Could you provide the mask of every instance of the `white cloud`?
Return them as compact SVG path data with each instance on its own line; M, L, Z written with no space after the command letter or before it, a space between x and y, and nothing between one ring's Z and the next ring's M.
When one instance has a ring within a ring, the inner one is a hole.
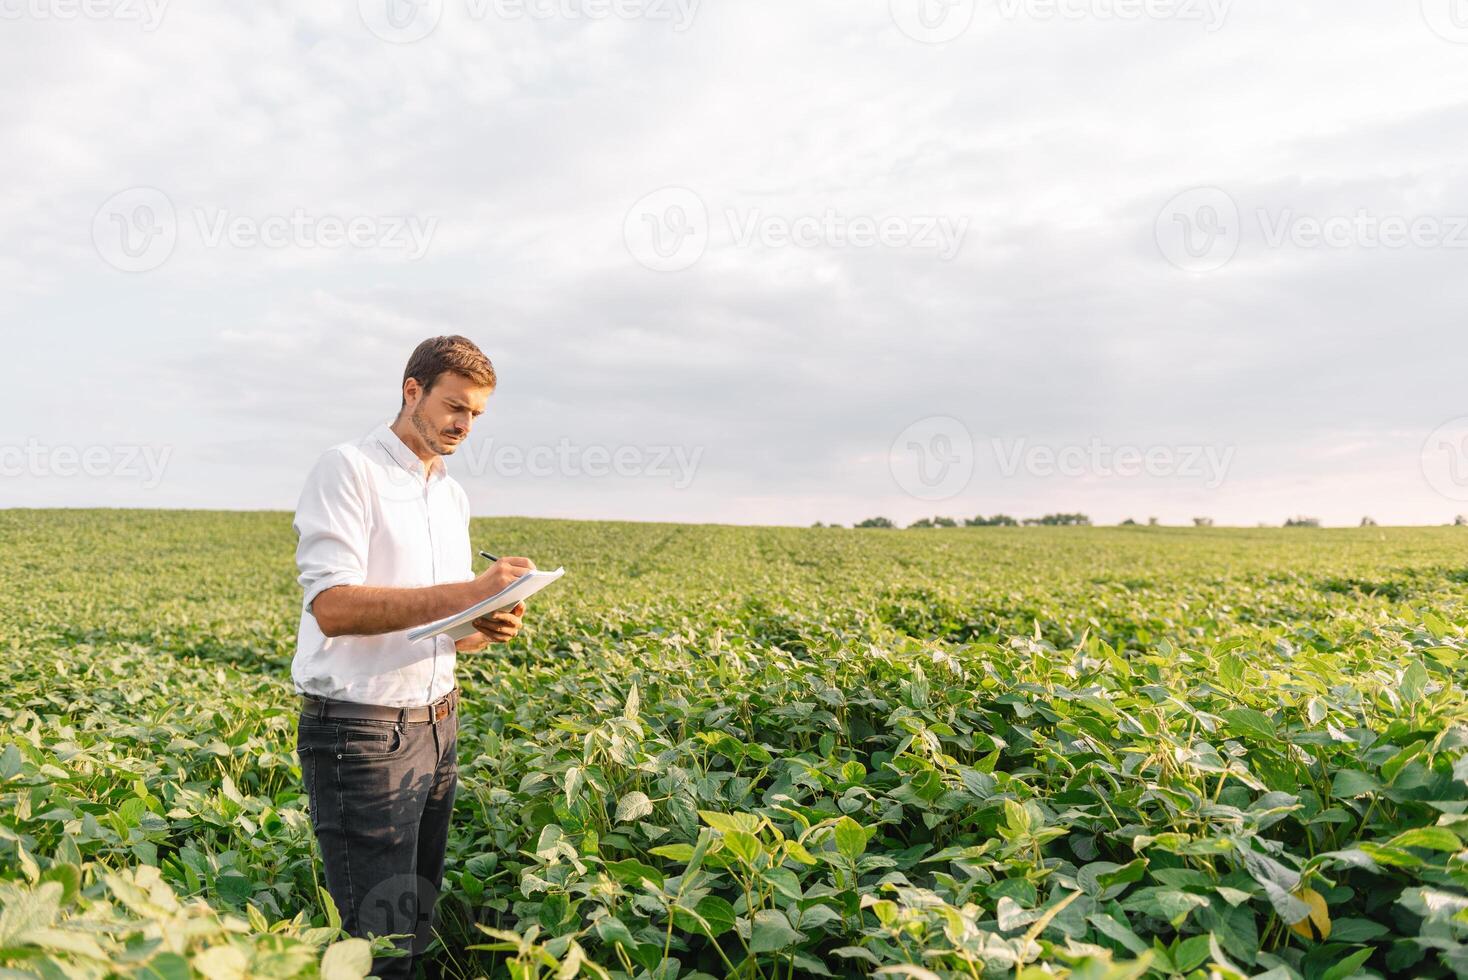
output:
M1468 52L1433 33L1414 4L1333 3L1329 12L1236 1L1217 31L1188 22L1004 17L1012 2L978 2L972 27L945 45L918 44L898 30L886 0L703 0L685 32L651 19L483 16L472 0L448 0L435 30L416 44L386 44L367 29L354 3L170 4L151 33L132 23L22 16L0 38L0 135L0 312L20 373L0 394L0 441L173 446L167 477L147 494L114 480L9 479L14 502L288 507L310 457L390 411L403 359L422 335L457 330L482 341L503 377L483 437L524 444L677 445L704 450L696 481L680 491L653 480L465 476L483 512L801 523L941 512L1087 510L1100 519L1205 514L1246 524L1308 511L1333 520L1442 521L1455 509L1421 479L1421 443L1434 427L1461 414L1465 250L1270 247L1257 216L1468 215L1460 142ZM940 507L904 496L886 468L889 442L913 421L938 414L962 419L978 440L1236 447L1231 479L1218 491L1146 481L996 479L981 466L967 493ZM951 262L918 248L741 244L728 212L788 222L945 216L968 224ZM199 218L224 213L256 226L300 213L310 222L414 218L434 228L421 259L389 247L209 246ZM1222 187L1238 204L1245 229L1235 259L1213 273L1188 274L1167 263L1153 238L1159 208L1181 190ZM622 237L629 207L669 185L694 190L711 216L708 246L692 268L660 274L637 264ZM178 242L157 268L126 274L104 263L92 236L96 210L119 190L159 188L173 205ZM70 394L54 397L59 364Z

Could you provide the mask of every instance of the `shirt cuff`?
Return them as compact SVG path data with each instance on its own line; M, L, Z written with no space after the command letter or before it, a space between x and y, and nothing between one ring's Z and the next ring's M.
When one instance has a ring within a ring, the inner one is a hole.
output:
M337 571L328 574L314 583L306 590L303 601L303 608L308 613L312 613L312 605L317 597L323 592L331 588L344 585L359 585L364 584L364 578L360 573L349 571Z

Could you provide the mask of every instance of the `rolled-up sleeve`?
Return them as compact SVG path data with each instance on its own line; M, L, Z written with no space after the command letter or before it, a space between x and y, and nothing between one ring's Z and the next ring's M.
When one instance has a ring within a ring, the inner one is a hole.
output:
M324 454L310 474L300 496L293 525L298 537L296 557L299 572L298 581L304 590L303 607L309 613L315 598L328 589L342 585L359 585L365 583L370 529L366 498L360 476L340 449Z

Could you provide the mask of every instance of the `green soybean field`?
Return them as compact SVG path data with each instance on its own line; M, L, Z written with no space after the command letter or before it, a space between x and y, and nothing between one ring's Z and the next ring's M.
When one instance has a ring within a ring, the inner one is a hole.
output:
M568 569L564 580L532 600L521 639L461 658L460 782L431 970L446 977L758 978L829 977L1438 977L1468 974L1468 600L1468 529L965 528L897 531L635 524L476 518L475 545ZM0 978L362 977L370 968L371 945L345 936L323 887L294 746L297 703L288 677L300 607L290 514L275 513L0 510L0 719Z

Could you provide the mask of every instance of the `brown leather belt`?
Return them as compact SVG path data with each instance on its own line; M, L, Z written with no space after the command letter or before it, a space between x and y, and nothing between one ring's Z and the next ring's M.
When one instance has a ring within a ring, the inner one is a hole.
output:
M424 723L441 721L456 712L460 690L456 687L448 694L429 705L401 708L318 698L310 695L301 695L303 713L319 719L349 719L404 723Z

